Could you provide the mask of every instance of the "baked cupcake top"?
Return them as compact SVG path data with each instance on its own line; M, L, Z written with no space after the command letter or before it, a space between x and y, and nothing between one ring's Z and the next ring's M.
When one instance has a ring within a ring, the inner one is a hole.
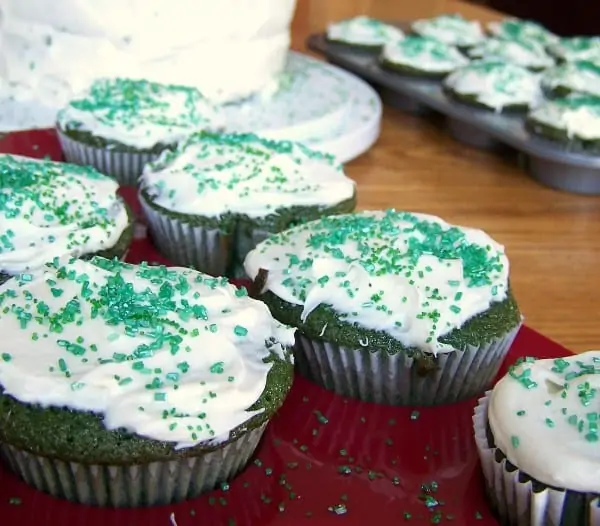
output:
M264 392L273 357L291 361L287 349L294 343L294 331L276 322L265 305L248 297L244 289L237 289L224 279L213 278L189 269L127 264L95 257L91 262L76 260L53 262L38 278L11 281L0 287L0 299L5 309L0 316L3 344L0 360L0 381L5 393L24 403L103 414L103 423L107 430L123 428L132 433L155 440L176 443L179 449L208 441L220 442L228 439L230 432L260 412L248 411Z
M216 108L195 88L160 84L143 80L136 80L119 78L111 79L102 78L94 82L89 89L72 100L58 115L58 125L61 130L87 132L96 137L138 149L149 149L159 144L171 146L195 131L206 130L216 131L224 126L223 118Z
M354 45L369 47L379 47L390 41L394 41L403 38L404 34L399 28L375 19L363 16L353 18L334 23L329 24L327 28L327 39L334 41Z
M592 351L578 355L555 359L540 359L528 358L511 367L508 374L498 382L491 394L488 410L489 423L496 445L514 465L527 474L545 484L576 491L597 493L600 483L597 466L600 461L599 407L600 375L600 351Z
M480 23L477 21L470 21L458 14L449 14L439 16L434 18L418 20L412 23L411 27L414 32L420 35L430 37L450 45L462 47L466 47L474 45L484 39L484 33Z
M407 348L414 347L434 353L451 351L452 347L441 342L440 338L489 308L491 304L506 299L508 290L509 263L501 246L480 230L453 226L434 216L389 210L364 212L323 218L277 234L260 243L245 259L247 275L254 279L262 268L268 271L264 288L290 304L303 306L302 321L321 304L330 306L341 320L369 329L387 333Z
M128 214L124 203L117 195L118 185L114 180L97 172L92 168L10 155L0 155L1 202L0 211L0 270L10 275L33 271L54 258L66 255L79 256L105 250L115 245L129 224Z
M445 87L457 95L472 98L476 102L497 111L501 111L505 106L530 106L538 102L541 96L541 90L538 76L527 69L517 65L496 61L476 61L454 71L444 81Z
M542 87L545 91L552 92L557 89L565 89L571 92L596 96L600 96L600 65L585 61L576 61L562 64L544 72L541 79L541 83Z
M533 40L544 46L557 42L559 38L540 24L532 21L513 18L507 18L501 21L491 22L487 26L489 32L493 35L506 39Z
M469 63L465 57L457 48L431 38L411 35L401 40L389 43L384 46L381 58L383 61L421 71L436 73L446 73L451 71L456 68Z
M573 95L566 98L547 101L534 109L528 114L528 119L533 122L546 125L556 129L564 130L568 138L576 138L584 140L600 140L600 97Z
M474 59L481 59L497 61L504 61L534 70L541 70L552 66L556 63L546 52L544 46L532 39L527 40L521 39L508 40L501 38L490 38L469 49L467 54Z
M569 62L570 61L584 60L593 62L600 63L600 37L588 37L583 36L579 37L566 37L561 39L549 47L549 51L555 56L561 60Z
M299 206L330 206L352 198L355 191L355 183L345 175L342 166L331 156L313 151L299 143L266 140L250 134L216 134L200 133L192 136L172 152L166 152L154 163L147 166L140 179L141 187L154 203L170 211L206 217L218 217L226 213L235 213L257 218L267 216L284 207Z

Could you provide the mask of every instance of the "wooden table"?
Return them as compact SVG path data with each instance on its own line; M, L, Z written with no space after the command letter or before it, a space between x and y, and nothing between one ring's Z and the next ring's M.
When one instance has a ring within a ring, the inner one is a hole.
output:
M463 146L448 137L440 123L406 114L385 106L381 138L376 145L366 154L347 165L347 173L358 183L359 209L395 208L438 215L450 222L483 229L506 247L511 264L511 282L528 325L576 352L600 348L600 197L581 196L557 191L539 185L516 165L515 160ZM305 51L304 40L312 32L323 30L327 22L361 14L387 19L404 20L447 12L459 12L468 17L486 21L499 18L500 14L484 8L456 1L422 0L418 3L399 0L300 0L293 26L293 48Z

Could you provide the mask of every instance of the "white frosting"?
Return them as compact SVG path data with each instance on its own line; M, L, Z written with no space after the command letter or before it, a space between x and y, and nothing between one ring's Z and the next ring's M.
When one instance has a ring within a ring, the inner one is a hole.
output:
M516 105L524 105L533 106L541 99L541 90L538 76L525 68L515 65L502 62L488 62L478 61L456 70L443 80L446 87L459 94L474 96L478 102L487 106L496 111L501 111L505 106Z
M569 89L574 92L593 95L600 96L600 66L584 62L569 62L545 71L541 79L541 84L543 88L551 90L560 87L564 87Z
M481 24L477 21L470 21L456 14L450 15L442 15L434 18L418 20L412 23L412 28L416 33L433 38L450 45L454 45L464 47L474 45L484 39L484 33Z
M404 33L396 27L365 16L360 16L354 18L334 23L328 25L327 30L327 35L328 39L351 44L369 46L381 46L389 42L404 38Z
M501 38L490 38L475 46L468 51L470 58L483 58L489 60L493 60L504 61L521 66L533 69L542 69L550 67L554 65L554 60L545 51L544 47L533 40L505 40Z
M9 274L34 271L54 258L66 255L77 256L99 252L113 247L130 222L124 204L117 195L118 185L114 180L99 173L91 168L0 154L0 176L2 183L0 190L0 270Z
M561 38L558 42L549 47L550 51L556 56L565 61L588 61L600 63L600 36L594 37L578 36L572 37Z
M490 22L487 27L489 32L496 36L507 39L532 40L544 45L554 44L560 39L544 27L538 23L528 20L522 20L514 18L508 18L501 21Z
M47 270L42 276L30 282L8 282L0 288L1 302L12 310L0 316L0 326L3 336L3 353L0 360L0 381L6 392L21 402L102 413L104 426L110 430L120 428L147 438L176 443L178 448L192 446L205 441L218 442L228 439L230 431L243 424L258 412L248 410L263 393L271 364L263 361L272 352L284 359L284 349L294 344L294 332L275 321L264 304L236 293L236 289L224 279L213 278L188 269L129 265L96 258L95 263L74 260ZM52 330L53 323L60 323L63 331ZM73 314L72 321L65 321L68 308ZM38 314L24 321L36 308Z
M511 373L498 382L491 395L488 411L489 422L496 446L504 453L510 462L532 477L548 485L583 492L600 493L600 441L597 433L600 409L600 351L591 351L586 353L557 360L548 359L525 362L515 367Z
M578 138L584 140L596 140L600 139L600 98L593 100L590 104L587 98L577 98L577 97L545 102L530 112L529 119L534 122L545 124L557 129L564 130L569 138ZM581 100L581 104L577 103Z
M87 87L92 80L101 77L123 77L142 78L162 83L194 86L211 99L222 101L240 99L271 86L283 68L290 42L289 27L296 0L97 0L55 0L49 10L47 0L2 0L0 35L0 76L12 83L18 83L23 93L55 101L57 108L64 106L70 97Z
M396 65L407 66L418 70L435 73L445 73L453 70L468 63L467 58L457 49L437 40L426 37L416 36L408 36L404 39L396 42L391 42L385 45L382 52L382 59Z
M194 88L156 84L141 80L119 79L98 79L88 89L73 99L58 115L58 125L63 130L83 130L106 139L113 140L125 145L141 149L150 148L160 143L166 145L175 144L194 132L204 130L217 131L225 126L225 120L221 113Z
M244 265L248 277L255 278L261 268L268 271L265 288L289 303L303 306L302 318L306 319L321 304L330 306L342 320L370 329L387 333L407 347L413 346L435 354L452 351L451 345L438 341L441 337L460 327L474 316L487 310L492 303L504 300L507 296L509 264L502 247L481 230L451 226L436 216L389 211L367 212L323 218L272 236L248 254Z
M274 213L277 209L294 206L331 206L353 197L355 190L355 183L345 175L342 166L333 157L315 152L298 143L262 140L253 135L219 135L199 134L191 137L173 153L166 153L156 162L147 166L140 180L141 187L149 193L155 203L169 210L187 214L200 214L206 217L218 217L226 213L236 213L258 218Z

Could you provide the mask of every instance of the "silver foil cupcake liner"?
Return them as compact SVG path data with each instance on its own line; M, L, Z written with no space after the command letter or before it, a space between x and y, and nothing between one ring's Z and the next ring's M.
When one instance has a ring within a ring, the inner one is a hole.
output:
M247 432L236 440L222 447L195 457L133 465L90 465L38 456L7 444L0 445L0 455L5 464L29 485L52 496L87 505L107 507L140 507L169 504L196 497L233 478L247 465L258 445L266 427L266 423L260 427Z
M502 523L511 526L598 526L600 522L600 501L599 497L578 493L584 499L577 499L586 509L577 510L569 509L570 515L574 512L580 517L586 517L583 521L579 519L569 520L565 513L569 493L576 493L547 486L535 481L518 469L510 469L507 465L507 458L503 455L497 456L498 449L490 445L487 433L489 396L492 391L487 391L484 397L480 398L474 412L473 421L475 440L484 476L486 493L491 506L498 515Z
M243 268L243 261L247 253L268 236L269 232L254 228L241 222L233 235L224 232L217 228L187 223L163 213L150 206L140 193L140 202L146 218L148 228L154 244L160 253L176 265L190 267L213 276L226 276L230 278L245 278L246 274Z
M439 354L436 359L436 369L424 374L416 367L415 360L403 353L389 354L385 352L373 352L369 348L349 349L330 342L313 340L297 332L295 354L297 370L305 377L323 387L339 394L370 402L392 405L408 405L427 406L453 403L483 393L493 381L519 330L520 324L502 337L478 347L470 346L465 350Z
M79 165L91 166L100 172L114 178L122 186L137 186L139 178L146 164L156 159L159 155L151 153L140 153L122 152L94 147L74 140L58 130L58 136L61 147L67 162Z

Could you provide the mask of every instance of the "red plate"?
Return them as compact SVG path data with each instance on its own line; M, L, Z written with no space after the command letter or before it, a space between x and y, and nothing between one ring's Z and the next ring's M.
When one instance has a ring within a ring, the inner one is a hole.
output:
M254 462L227 487L183 504L143 509L97 509L57 500L31 489L0 466L0 512L2 525L43 525L130 526L245 525L292 526L298 524L340 524L347 526L454 523L458 525L497 525L485 501L477 455L472 437L471 417L475 400L437 408L407 408L378 406L336 396L298 377L285 405L270 425ZM61 159L60 149L52 130L9 134L0 141L0 152ZM520 356L559 357L570 352L525 326L521 331L506 362L511 362ZM129 255L129 261L162 261L146 238L135 240ZM123 193L130 202L134 197L134 191Z

